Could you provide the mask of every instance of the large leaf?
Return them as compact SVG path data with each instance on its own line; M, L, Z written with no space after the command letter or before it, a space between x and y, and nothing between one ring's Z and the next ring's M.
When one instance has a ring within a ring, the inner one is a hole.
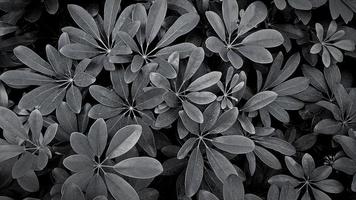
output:
M275 87L273 90L275 92L280 96L286 96L296 94L303 91L304 90L308 87L309 83L309 79L308 79L304 77L297 77L292 79L291 79Z
M281 34L277 31L273 29L264 29L257 31L249 35L245 38L243 39L241 43L244 45L259 46L266 47L266 48L279 46L279 45L283 44L284 39L283 38Z
M142 127L139 125L129 125L122 128L116 132L111 141L107 150L106 155L109 158L114 158L119 156L129 151L138 141L141 135L142 131Z
M231 175L229 175L223 184L223 192L224 200L244 200L245 198L245 193L242 178L234 174Z
M144 179L153 178L157 176L163 172L163 168L159 161L153 158L147 157L136 157L132 158L129 158L122 161L114 165L114 169L119 173L126 176L135 178Z
M93 18L86 10L79 6L71 4L70 3L67 7L70 14L73 19L77 24L80 28L81 28L87 33L91 35L97 39L100 40L100 35L98 27L94 19Z
M225 112L221 115L213 126L210 132L215 133L221 133L227 131L236 121L239 113L237 108L235 107Z
M222 73L220 72L214 71L216 72L211 72L204 75L198 78L189 85L187 89L189 91L199 91L212 86L218 82L220 80Z
M99 50L93 47L83 44L75 43L71 43L73 44L68 44L61 48L60 51L61 53L67 57L74 59L78 59L78 60L82 59L89 58L93 57L99 54L100 52Z
M189 32L198 24L199 20L199 15L195 13L186 13L178 18L173 24L167 31L164 35L162 39L160 40L156 46L157 47L164 47L169 45L170 44L179 37Z
M233 174L237 175L237 171L236 170L229 160L223 155L217 151L211 148L208 148L206 152L209 163L214 172L221 182L224 182L229 175Z
M4 161L19 155L20 154L24 152L25 152L25 148L22 146L17 145L13 145L1 144L0 147L0 162Z
M348 156L354 160L356 160L356 140L350 137L341 135L336 135L338 136L334 136L334 140L341 145L344 151Z
M260 1L255 1L249 5L245 11L243 16L241 18L238 31L238 36L245 34L247 32L258 25L260 23L267 17L267 9L265 5Z
M207 11L205 14L210 24L213 28L214 30L221 40L225 42L226 39L224 23L223 22L219 15L212 11Z
M277 93L270 91L262 91L264 92L260 92L250 98L241 109L242 111L249 112L255 111L260 109L273 102L277 97Z
M54 72L50 64L44 60L37 54L30 49L24 46L19 46L14 49L14 53L17 58L23 63L32 69L38 72L42 73L46 75L53 76L54 74Z
M107 0L105 1L104 10L104 29L108 37L110 36L115 24L118 13L119 13L121 0Z
M204 59L205 54L203 48L199 47L197 48L195 48L190 55L187 65L184 75L184 79L185 81L189 79L194 75L201 65Z
M183 107L184 110L187 115L194 121L198 123L202 123L204 121L203 116L203 115L199 109L200 108L198 108L194 105L187 101L183 101L182 103Z
M147 43L150 44L156 36L158 32L160 29L165 17L167 9L167 1L165 0L156 0L152 5L149 11L147 21L145 32L146 38Z
M89 131L88 136L88 140L91 147L93 149L96 156L100 157L104 151L106 146L108 134L107 136L107 129L105 121L102 119L97 119L90 128Z
M213 145L222 150L233 154L245 154L253 151L255 147L253 141L248 138L244 136L238 135L229 135L225 136L222 136L214 138L211 141Z
M199 149L199 147L195 148L190 156L185 174L185 190L187 197L191 197L197 192L199 188L203 178L204 162L203 158Z
M119 176L115 174L111 173L106 173L105 175L105 179L107 187L114 199L119 200L125 199L126 200L139 200L139 197L135 190L129 183Z
M222 4L222 10L223 18L225 25L226 28L229 34L230 36L234 30L235 30L239 15L239 8L236 0L224 0Z
M0 107L0 127L5 131L24 140L28 138L27 132L26 131L20 120L13 111L10 110L4 107Z

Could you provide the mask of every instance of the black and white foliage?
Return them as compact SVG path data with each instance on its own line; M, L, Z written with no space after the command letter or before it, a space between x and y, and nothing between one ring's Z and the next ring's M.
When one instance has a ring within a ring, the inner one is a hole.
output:
M353 0L94 0L0 0L0 200L164 200L168 199L189 200L356 200L356 95L354 62L356 57L356 29L354 16L356 4Z

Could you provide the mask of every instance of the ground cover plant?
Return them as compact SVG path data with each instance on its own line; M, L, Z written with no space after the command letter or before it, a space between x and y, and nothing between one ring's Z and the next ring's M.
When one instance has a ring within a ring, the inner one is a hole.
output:
M84 0L0 0L0 200L222 200L356 200L356 85L355 81L356 39L356 1L350 0Z

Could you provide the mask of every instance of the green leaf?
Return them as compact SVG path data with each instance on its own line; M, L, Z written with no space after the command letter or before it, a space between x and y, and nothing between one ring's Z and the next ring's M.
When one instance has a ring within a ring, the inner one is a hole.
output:
M188 197L192 197L198 190L200 187L203 178L204 166L204 161L201 153L199 149L199 147L198 147L193 150L193 151L189 158L187 168L185 174L185 193Z
M52 69L51 65L44 60L37 54L30 49L24 46L17 46L13 51L16 57L23 63L32 69L36 71L49 76L53 76L55 75L53 70Z
M19 155L20 154L24 152L25 152L25 150L23 146L15 145L11 145L3 144L1 145L0 146L0 162L2 162L9 159Z
M48 60L49 61L54 72L57 74L65 75L66 73L70 72L68 68L66 66L67 59L60 54L54 47L48 44L47 46L46 44L46 53Z
M302 70L304 76L310 80L311 85L312 85L316 88L321 91L327 92L328 91L328 87L323 74L321 71L313 67L311 67L307 65L303 65Z
M161 48L169 45L179 37L190 32L198 23L200 18L198 14L194 13L186 13L178 18L170 27L166 32L162 38L155 47L161 47Z
M191 133L197 135L199 135L199 124L194 121L191 119L190 118L182 109L180 112L179 110L179 116L181 120L181 121L183 124L185 129Z
M92 176L87 186L86 191L86 199L101 200L107 200L106 197L108 196L107 193L107 188L105 183L103 179L100 174L94 174L96 175Z
M41 114L37 109L31 112L29 117L28 120L30 127L32 137L32 141L33 140L38 142L40 138L41 132L43 125L43 119Z
M119 156L122 155L130 150L138 141L141 135L142 131L142 127L139 125L127 125L116 132L111 141L107 150L106 155L109 158L114 158Z
M76 73L73 79L76 86L81 87L87 87L92 84L96 81L96 78L88 73L84 72L78 72L80 73Z
M113 197L117 200L125 199L126 200L139 200L139 197L135 190L129 183L119 176L115 174L111 173L106 173L105 176L107 187Z
M48 128L47 128L45 133L44 136L42 144L44 145L48 145L55 137L58 129L58 124L56 123L51 124Z
M115 165L114 166L114 170L119 173L126 176L134 178L142 179L146 179L153 178L157 176L163 172L163 168L159 161L153 158L147 157L135 157L133 158L129 158L122 161L121 161Z
M223 155L217 151L211 148L208 148L206 152L209 163L215 174L219 179L222 182L224 182L229 175L233 174L237 175L237 172L235 168L227 158Z
M121 31L120 32L119 30L118 35L123 42L134 51L136 52L140 52L140 51L136 43L133 39L128 33Z
M87 33L99 40L101 40L100 37L100 35L98 27L94 19L93 18L86 10L79 6L73 4L69 4L67 7L69 12L71 16L78 26L82 29Z
M41 85L50 83L55 81L53 79L43 75L26 70L10 70L1 74L0 79L7 84L11 86L22 86L37 85Z
M212 11L206 11L205 14L210 24L214 30L217 35L218 35L221 40L225 42L226 39L224 23L223 22L219 15Z
M151 72L149 76L151 82L155 87L162 88L168 90L170 89L170 84L167 78L163 76L159 73L153 72Z
M250 112L252 112L260 109L266 106L274 101L277 98L278 94L272 91L262 91L264 92L260 92L250 98L241 109L241 111Z
M163 99L163 95L166 91L160 88L153 88L149 90L144 92L137 97L136 100L136 108L141 110L145 110L152 109L162 103Z
M73 44L68 44L64 46L60 49L60 52L65 56L70 58L79 60L87 58L91 58L100 54L100 51L97 49L93 47L83 44L75 43L71 43Z
M228 135L226 136L222 136L214 138L211 141L213 145L222 150L233 154L245 154L253 151L255 147L255 145L253 141L248 138L244 136L238 135Z
M19 119L15 113L7 108L3 107L0 107L0 126L1 128L14 136L16 136L24 140L28 139L28 136L26 131L24 127ZM13 148L15 148L12 146L8 146Z
M315 199L326 200L332 200L328 195L318 189L311 187L313 195Z
M210 130L216 123L217 120L220 115L220 104L217 102L213 102L204 110L203 115L204 121L200 126L200 128L201 132L205 132L206 130Z
M272 149L283 154L283 155L287 155L290 156L295 154L296 152L294 146L287 142L279 138L275 137L264 137L261 139L255 140L256 142L257 143L267 148Z
M105 1L104 10L104 29L108 37L110 36L115 24L117 16L119 12L120 8L121 0L107 0Z
M242 40L241 44L248 46L259 46L267 48L275 47L280 45L283 44L284 40L281 34L277 31L273 29L264 29L257 31L248 35L247 37Z
M243 60L240 55L239 55L232 50L230 50L227 52L227 56L229 60L235 69L239 69L241 68L243 64Z
M191 150L195 144L197 140L196 138L189 138L182 146L179 150L177 154L177 159L182 159L186 157L187 155Z
M248 6L243 15L241 18L238 31L238 36L240 36L246 33L263 21L264 21L267 16L267 9L265 5L260 1L255 1Z
M165 0L156 0L151 6L151 7L148 14L147 22L145 31L146 39L147 43L150 44L156 36L161 27L162 24L165 18L166 13L167 9L167 1Z
M204 121L203 116L203 115L199 109L200 108L198 108L194 105L187 101L183 101L182 104L183 108L185 112L189 117L190 118L194 121L198 123L202 123Z
M277 158L271 153L267 150L262 147L256 145L254 151L255 155L264 163L270 167L274 169L282 169L281 164Z
M96 156L100 157L103 153L105 149L107 141L107 137L108 137L106 124L104 120L102 119L97 119L90 128L88 134L88 140L91 147L93 149Z
M30 170L23 176L17 179L18 184L25 190L29 192L34 192L38 191L40 186L39 187L39 182L37 176L33 170Z
M213 72L212 72L205 74L202 76L198 78L190 84L186 90L189 91L199 91L210 87L214 85L220 80L222 73L220 72L215 71Z

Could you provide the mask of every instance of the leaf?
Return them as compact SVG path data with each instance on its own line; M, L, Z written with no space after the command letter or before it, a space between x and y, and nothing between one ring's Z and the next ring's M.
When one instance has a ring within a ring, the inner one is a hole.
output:
M104 151L106 146L108 134L107 133L107 129L105 121L102 119L97 119L90 128L88 134L88 140L91 147L93 149L96 156L100 157Z
M206 10L205 15L215 32L224 43L226 39L224 23L223 22L219 15L212 11L207 11Z
M273 60L273 58L271 54L268 50L263 47L257 46L252 46L248 45L250 46L241 46L236 49L244 56L254 62L264 64L271 63Z
M292 0L288 0L289 5L294 8L300 10L311 10L312 8L312 2L311 4L310 0L302 0L296 1Z
M245 193L243 184L242 179L238 176L234 174L232 174L227 177L227 178L223 183L223 194L224 200L244 200L245 198Z
M231 127L232 127L235 122L236 122L238 115L238 110L235 106L234 108L228 110L223 113L218 119L210 131L212 133L221 133L226 131Z
M34 171L32 170L30 170L23 176L17 179L18 184L25 190L29 192L35 192L39 190L39 182L37 177Z
M7 108L3 107L0 107L0 126L1 128L14 136L16 136L24 140L28 139L28 136L26 131L24 127L19 119L15 113ZM10 146L8 147L13 147L9 149L17 148ZM0 146L1 148L1 144Z
M260 109L273 102L277 97L277 93L276 93L272 91L262 91L264 92L260 92L250 98L241 109L241 111L250 112L252 112Z
M53 79L43 75L26 70L10 70L1 74L0 79L4 82L9 85L16 86L22 86L37 85L41 85L50 83L55 81Z
M134 178L142 179L146 179L153 178L157 176L163 172L163 168L159 161L153 158L147 157L135 157L133 158L129 158L122 161L114 165L114 170L119 173L126 176Z
M240 55L239 55L232 50L230 50L227 52L227 56L229 60L235 69L240 69L242 67L243 63L243 61Z
M115 24L117 16L119 12L120 8L121 0L107 0L105 1L104 10L104 29L108 37L110 36Z
M65 65L67 61L67 59L62 56L54 47L50 45L46 45L46 53L48 60L50 63L53 70L56 74L60 74L64 75L68 70Z
M37 109L31 112L29 117L28 120L30 127L32 139L33 140L37 142L38 142L41 134L41 132L43 125L43 119L41 114Z
M317 69L316 68L305 65L303 65L302 69L304 76L310 80L311 85L312 85L316 88L321 91L327 92L328 91L328 87L324 78L324 76L322 72Z
M120 32L119 30L118 35L123 42L134 51L136 52L140 52L140 51L136 43L133 39L128 33L121 31Z
M339 181L331 179L326 179L315 183L316 187L320 188L323 191L330 193L336 193L334 194L341 193L344 189L343 185L339 182Z
M188 197L192 197L198 190L201 184L203 177L204 166L204 162L203 158L199 149L199 147L197 147L192 152L188 161L187 168L185 174L185 192Z
M60 49L60 52L65 56L70 58L79 60L87 58L91 58L100 54L100 51L97 49L93 47L87 45L76 43L71 43L73 44L68 44L64 46Z
M187 155L191 150L195 144L197 140L196 138L189 138L182 146L179 150L177 154L177 159L182 159L186 157Z
M285 157L285 162L288 169L292 175L298 178L304 178L304 172L302 166L298 163L292 158L288 156Z
M203 48L199 47L197 48L195 48L191 53L188 61L184 75L184 81L186 81L190 79L196 72L199 68L203 62L205 55Z
M198 123L202 123L204 121L203 116L203 115L199 109L200 108L198 108L194 105L187 101L183 101L182 104L183 108L185 112L189 117L190 118L194 121Z
M238 175L236 170L229 160L227 158L217 151L211 148L208 148L206 152L209 163L215 174L219 179L222 182L224 182L229 175L233 174Z
M244 136L236 135L229 135L225 136L220 136L212 139L212 144L218 148L224 151L234 154L245 154L253 151L255 146L255 145L252 140Z
M139 125L127 125L116 132L111 141L107 150L106 155L109 158L114 158L119 156L122 155L130 150L138 141L141 135L142 131L142 127Z
M151 6L151 7L148 14L147 22L145 31L146 39L147 43L150 44L156 36L158 32L160 29L165 17L167 9L167 1L165 0L156 0Z
M105 183L103 179L100 175L101 174L94 174L96 175L92 176L87 186L86 191L86 199L104 200L108 200L106 199L107 193L107 188Z
M189 91L198 91L202 90L206 88L208 88L214 85L220 80L222 73L220 72L214 71L216 72L212 72L205 74L202 76L198 78L190 84L186 90Z
M34 161L34 156L30 153L28 152L24 152L21 157L16 161L12 168L12 178L17 179L23 176L28 172L32 170L32 166L35 160Z
M46 145L50 144L50 142L55 138L58 128L58 124L56 123L51 124L48 128L47 128L45 133L44 136L43 140L43 144Z
M254 151L255 155L264 163L270 167L274 169L280 169L282 168L280 163L278 159L271 153L265 149L261 147L256 145Z
M124 104L123 103L121 99L114 91L110 90L98 85L92 85L89 89L89 91L93 98L103 105L111 107L120 107Z
M149 76L151 83L156 87L166 89L166 90L170 89L170 84L167 78L163 76L159 73L153 72L151 72Z
M267 9L265 5L260 1L255 1L248 6L243 15L241 18L238 31L238 36L240 36L246 33L250 30L255 27L264 20L267 16Z
M191 119L190 118L186 113L187 112L185 112L181 110L180 112L179 110L179 114L180 120L183 124L185 129L191 133L197 135L199 135L199 124L194 121Z
M235 29L238 19L239 15L239 8L236 0L224 0L222 4L222 9L223 19L227 30L230 36Z
M202 200L219 200L214 194L208 191L204 190L200 190L199 193L199 198L197 199Z
M94 169L94 167L95 163L88 157L84 155L79 154L75 154L67 157L63 160L63 165L68 169L73 172L81 172Z
M186 97L192 102L196 104L203 105L209 104L210 103L216 100L216 96L214 93L210 92L201 91L203 92L192 92L188 94L187 95Z
M61 200L85 200L84 194L82 193L81 188L74 184L67 184L69 185L64 185L63 193L61 197Z
M338 133L338 132L342 127L342 123L331 119L325 119L320 121L315 125L314 130L314 132L318 133L331 135L334 134Z
M75 113L79 113L81 109L82 103L82 95L80 91L76 86L72 85L71 85L67 91L66 94L66 100L67 104L71 110Z
M142 110L152 109L161 103L162 103L163 99L162 97L165 92L166 91L160 88L153 88L149 90L144 92L137 97L136 100L136 108Z
M277 31L273 29L264 29L257 31L248 35L247 37L242 40L241 44L249 46L249 45L254 46L261 46L267 48L275 47L280 45L283 44L284 40L281 34Z
M216 123L220 115L220 106L218 102L213 102L204 110L203 115L204 121L200 126L201 133L211 129Z
M292 79L291 79L282 83L274 88L273 89L272 91L276 92L279 96L286 96L296 94L300 92L301 92L307 88L309 84L309 80L307 78L303 77L297 77Z
M99 40L101 40L99 30L94 19L93 18L86 10L79 6L73 4L69 4L67 7L69 12L71 16L78 26L82 29L87 33Z
M139 200L139 196L138 195L134 189L129 183L119 176L115 174L111 173L106 173L105 176L106 183L107 187L114 199L119 200L123 199L128 200Z
M283 154L283 155L287 155L290 156L295 154L296 152L294 146L284 140L281 139L276 137L263 137L263 139L261 139L255 140L255 142L267 148L272 149Z
M55 75L49 63L48 63L44 60L37 54L30 49L24 46L17 46L13 51L16 57L23 63L32 69L36 71L49 76L53 76Z
M340 144L344 151L348 156L354 160L356 160L356 140L350 137L341 135L337 135L332 138L336 141L336 142Z
M75 152L79 154L85 155L90 158L93 158L94 156L94 152L89 143L89 141L87 137L83 134L78 132L75 132L70 135L70 142L71 146L74 151Z
M161 48L169 45L179 37L190 32L198 23L200 18L198 14L194 13L186 13L178 18L170 27L166 32L162 38L155 47L161 47Z

